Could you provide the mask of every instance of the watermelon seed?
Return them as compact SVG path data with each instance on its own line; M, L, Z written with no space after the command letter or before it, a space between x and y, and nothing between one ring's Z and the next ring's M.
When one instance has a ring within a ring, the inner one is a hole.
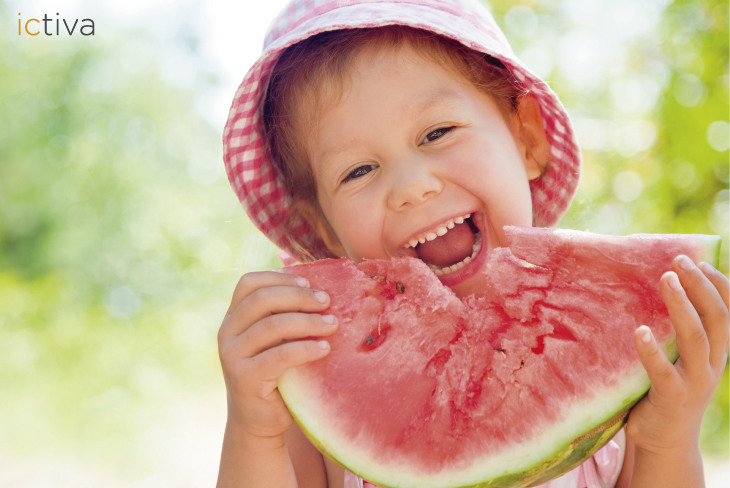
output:
M372 330L360 346L360 350L368 351L373 350L379 346L385 341L386 337L390 330L392 326L386 324L382 329L379 323L377 329Z
M395 289L400 293L404 293L405 291L405 287L402 283L398 282L396 282Z
M370 278L379 281L385 281L386 277L383 275L371 275Z

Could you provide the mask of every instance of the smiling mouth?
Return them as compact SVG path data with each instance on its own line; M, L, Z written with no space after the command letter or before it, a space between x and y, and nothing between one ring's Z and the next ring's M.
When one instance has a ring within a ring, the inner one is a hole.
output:
M476 257L482 247L482 236L472 219L472 214L470 213L449 220L439 225L433 229L410 239L404 247L414 249L418 258L425 262L437 276L441 276L456 272L463 268Z

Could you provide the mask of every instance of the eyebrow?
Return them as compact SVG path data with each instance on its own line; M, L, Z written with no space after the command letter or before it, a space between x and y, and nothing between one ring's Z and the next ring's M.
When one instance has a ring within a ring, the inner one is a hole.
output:
M462 99L463 97L458 91L448 88L441 87L427 92L421 101L416 101L406 109L408 113L420 113L426 110L434 107L439 108L443 105L449 104Z
M326 180L333 179L339 180L338 175L335 171L338 166L336 163L340 154L346 153L352 150L360 144L361 139L357 138L352 138L328 148L320 153L318 159L321 165L322 174L326 176Z

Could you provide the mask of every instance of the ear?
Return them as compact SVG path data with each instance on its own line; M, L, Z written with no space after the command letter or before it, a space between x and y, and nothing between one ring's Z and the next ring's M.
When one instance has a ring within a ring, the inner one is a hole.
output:
M541 176L547 166L549 159L549 145L539 105L535 97L528 92L517 100L517 105L513 121L513 130L525 167L528 179L532 180Z
M341 257L346 257L347 255L339 240L319 208L314 204L308 201L298 200L292 206L292 210L298 213L303 217L324 243L329 250L336 256Z

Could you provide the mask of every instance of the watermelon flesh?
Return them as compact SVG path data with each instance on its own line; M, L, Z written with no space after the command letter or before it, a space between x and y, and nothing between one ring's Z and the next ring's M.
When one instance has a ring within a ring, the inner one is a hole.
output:
M485 270L485 295L459 299L418 259L369 260L357 265L343 258L287 268L289 272L308 278L312 287L327 290L331 297L330 312L339 317L339 332L328 338L332 350L326 358L288 371L279 379L279 390L298 424L322 452L365 479L382 486L415 487L526 487L544 482L572 469L607 442L624 424L629 408L645 394L650 385L633 346L634 329L646 323L672 361L677 355L673 332L659 290L659 279L679 253L697 260L714 261L719 249L719 236L641 234L619 237L564 230L505 227L509 247L491 250Z

